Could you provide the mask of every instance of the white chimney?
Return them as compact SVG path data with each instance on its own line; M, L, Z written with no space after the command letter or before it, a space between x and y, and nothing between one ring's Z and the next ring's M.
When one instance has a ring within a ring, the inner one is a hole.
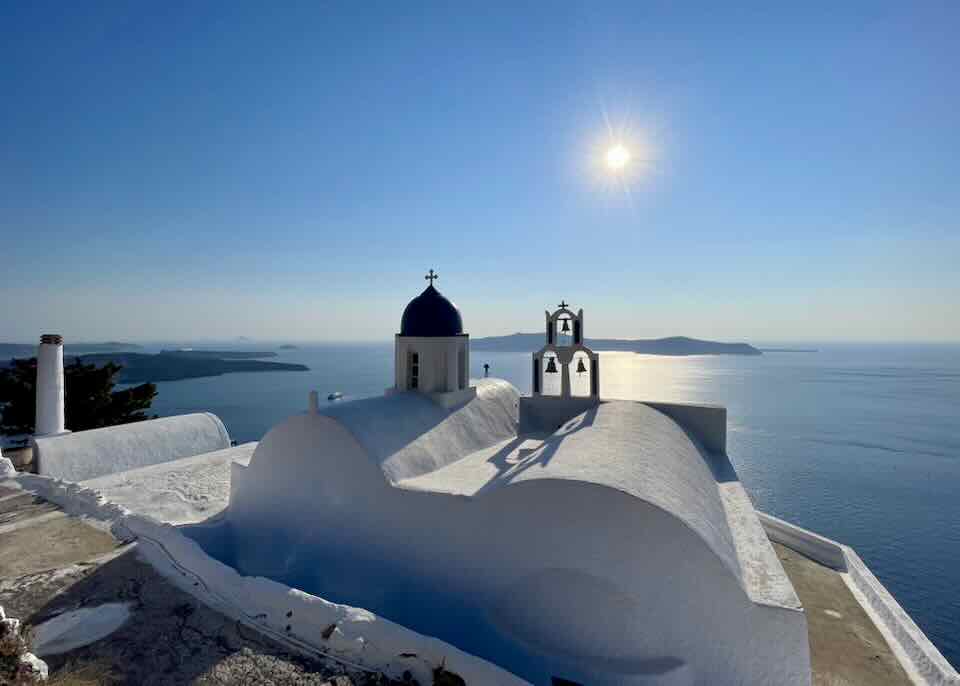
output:
M46 334L41 336L37 362L36 401L36 422L35 435L40 436L57 435L65 432L65 391L62 335Z

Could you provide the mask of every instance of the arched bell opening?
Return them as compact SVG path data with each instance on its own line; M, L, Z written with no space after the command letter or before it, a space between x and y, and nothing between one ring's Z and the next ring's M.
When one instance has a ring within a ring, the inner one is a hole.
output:
M560 396L562 389L562 363L558 354L554 352L546 352L542 357L542 363L541 394L548 396Z
M575 318L562 312L553 323L555 330L555 341L557 346L569 346L573 344L573 334L575 326Z
M565 301L560 303L559 308L552 313L545 311L546 321L546 345L556 345L562 347L581 345L583 341L583 325L582 321L583 313L581 309L578 314L569 309Z
M569 371L571 396L576 397L588 397L592 395L591 388L591 383L592 363L590 355L583 351L577 351L573 355L568 367Z

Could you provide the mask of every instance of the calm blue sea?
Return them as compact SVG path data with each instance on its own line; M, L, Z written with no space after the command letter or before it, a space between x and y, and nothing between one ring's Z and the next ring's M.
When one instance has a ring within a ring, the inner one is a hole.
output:
M720 403L729 409L729 453L756 506L760 509L853 546L954 666L960 666L960 345L823 345L814 353L768 353L760 357L711 356L674 358L620 354L604 355L601 362L602 395L611 397ZM236 441L258 440L275 422L306 408L308 391L317 389L323 397L338 390L348 399L380 394L392 382L393 344L328 344L281 352L277 360L305 363L312 371L297 373L256 373L161 383L154 409L160 416L207 409L221 417ZM491 375L511 380L524 394L530 391L529 354L472 352L472 375L481 376L483 362L491 364Z

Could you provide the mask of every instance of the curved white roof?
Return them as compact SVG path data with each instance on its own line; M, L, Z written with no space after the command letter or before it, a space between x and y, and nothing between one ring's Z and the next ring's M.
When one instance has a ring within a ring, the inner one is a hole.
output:
M33 440L34 454L40 474L71 481L81 481L126 470L170 461L230 447L229 434L220 419L211 413L193 413L46 437L38 437Z
M493 452L502 454L494 460L488 451L482 451L418 478L405 480L400 484L406 488L479 496L515 484L545 479L583 482L608 487L648 502L674 515L700 536L731 569L737 569L735 550L709 456L703 453L682 428L667 416L641 403L625 401L605 402L565 423L558 431L540 440L526 440L508 452L510 445L499 444Z
M737 579L749 597L756 602L799 609L800 602L764 534L752 506L726 455L707 452L670 417L644 403L631 401L606 401L570 420L550 436L522 436L500 442L434 472L401 481L398 487L479 497L514 485L549 480L580 482L614 489L660 508L680 520L712 550Z
M509 382L495 379L484 379L470 382L477 387L477 397L453 412L443 409L424 395L417 393L397 393L335 405L324 409L323 414L337 420L351 433L373 462L379 466L391 482L427 474L502 440L516 435L519 392Z
M445 410L420 393L401 393L329 407L320 415L302 415L274 428L262 441L251 461L251 468L275 471L279 451L315 451L308 446L337 445L352 455L345 464L366 457L394 488L478 497L513 487L551 481L587 484L615 490L656 507L676 518L716 555L754 602L799 609L799 602L764 534L751 504L726 456L705 451L674 419L646 404L630 401L605 401L572 419L550 435L517 434L519 394L509 382L487 378L477 383L477 397L454 411ZM344 430L343 440L334 441L335 426Z

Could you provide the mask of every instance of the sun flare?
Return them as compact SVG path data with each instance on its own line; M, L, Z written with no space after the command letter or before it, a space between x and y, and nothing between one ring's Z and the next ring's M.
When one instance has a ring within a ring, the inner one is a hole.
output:
M622 170L627 166L630 161L630 152L627 147L622 144L618 143L608 148L605 155L605 160L607 168L612 171L617 172Z

